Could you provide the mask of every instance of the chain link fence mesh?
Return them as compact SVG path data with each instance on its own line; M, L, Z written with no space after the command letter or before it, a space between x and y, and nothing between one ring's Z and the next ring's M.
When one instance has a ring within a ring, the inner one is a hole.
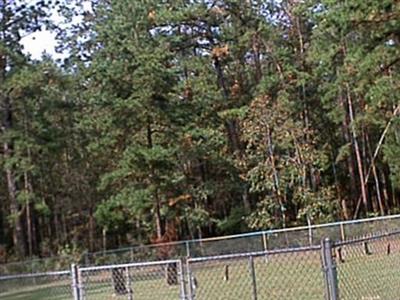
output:
M43 258L20 262L15 262L4 264L0 264L0 276L5 275L25 274L29 274L49 272L60 271L69 269L71 264L76 261L76 258L72 256L56 256L58 257Z
M347 242L343 244L338 243L335 248L335 255L339 296L340 299L358 299L363 300L400 299L400 233L377 236L354 241Z
M70 271L46 272L50 269L58 270L62 268L66 269L73 259L67 257L63 260L36 261L37 267L31 261L31 268L19 268L17 264L8 265L7 272L27 274L0 275L0 299L11 300L65 300L69 299L84 300L89 299L168 300L172 299L191 300L230 300L291 299L362 300L389 300L400 299L400 219L394 218L387 220L362 221L359 225L338 223L334 226L274 231L199 241L189 241L158 246L122 249L120 254L100 255L85 263L93 266L85 266L84 260L78 259L80 267L73 266ZM172 260L161 260L165 257L178 257ZM29 270L44 270L32 274ZM147 260L147 262L131 262L136 261ZM333 242L324 238L333 238Z
M82 300L106 300L110 299L161 300L183 299L183 293L182 268L181 261L177 260L175 261L166 261L120 265L83 268L79 269L80 291Z
M341 241L364 236L372 232L390 231L400 227L400 215L381 217L369 219L332 223L266 231L197 240L191 240L152 245L141 245L124 248L82 254L82 257L63 256L39 259L29 261L0 264L0 275L6 275L64 270L72 263L78 263L83 266L93 266L151 261L158 260L199 257L273 250L287 248L294 248L319 245L322 238L329 238L334 241Z
M203 300L214 299L236 300L241 299L285 299L289 300L300 299L308 300L317 299L323 299L324 291L324 283L320 255L320 247L311 247L307 248L270 252L265 252L240 255L218 256L214 257L189 259L187 263L189 272L188 276L190 280L189 299Z
M287 248L294 248L319 245L322 238L329 238L334 241L341 241L361 237L373 232L389 231L400 227L400 215L394 216L382 217L360 220L348 221L275 230L270 230L259 232L213 238L209 238L198 240L192 240L154 245L141 245L122 249L102 251L94 253L86 253L83 262L86 265L99 265L104 264L138 262L160 259L175 259L188 257L192 258L199 257L232 254L273 250Z
M63 271L59 272L55 272L19 275L0 277L0 299L5 300L16 300L20 299L29 300L67 300L72 299L71 279L71 275L70 271Z
M160 245L147 245L125 248L115 250L101 251L93 253L86 253L82 261L82 265L89 266L97 266L107 264L123 264L137 262L142 262L167 259L173 259L187 256L188 250L186 243L177 242L175 243L168 243Z

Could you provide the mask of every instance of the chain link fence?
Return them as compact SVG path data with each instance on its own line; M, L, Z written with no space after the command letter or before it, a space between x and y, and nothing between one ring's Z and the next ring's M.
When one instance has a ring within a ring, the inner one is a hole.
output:
M162 259L194 258L199 257L266 251L287 248L295 248L319 245L322 238L329 238L334 241L343 241L364 236L372 232L381 232L385 230L393 230L400 227L400 215L390 216L332 223L263 231L251 233L211 238L167 243L155 245L144 245L112 250L101 251L93 253L85 253L82 263L88 266L93 265L125 263Z
M274 300L315 300L319 299L332 300L389 300L398 299L400 294L400 230L389 230L364 237L333 242L329 238L321 240L319 245L234 254L218 255L170 260L85 267L73 265L70 271L6 276L0 277L0 298L7 300L37 300L41 299L64 300L118 299L135 300L207 300L211 299L222 300L259 300L263 299Z
M48 272L61 271L69 269L72 263L76 261L75 257L65 255L67 256L61 256L45 258L29 260L30 261L17 262L13 262L4 264L0 264L0 276L9 275L21 274L25 274L43 273Z
M41 272L27 273L23 268L21 272L26 274L0 275L0 299L9 300L51 300L123 299L132 300L168 300L172 299L191 300L206 300L210 299L223 300L297 299L354 300L386 300L400 299L400 226L398 216L390 218L369 220L358 223L345 224L339 223L338 228L321 226L313 228L272 231L226 238L170 244L163 248L151 247L124 249L124 259L131 262L120 264L117 255L111 263L101 263L99 259L92 266L88 266L80 258L75 261L78 265L65 266L72 261L69 257L64 260L37 266ZM169 260L159 258L175 255L180 258ZM51 268L58 270L64 267L64 271L48 272ZM20 269L14 267L13 272L17 273ZM147 260L147 262L133 262L136 260ZM277 245L284 245L280 250Z
M0 277L0 299L5 300L15 300L19 299L30 300L55 300L72 299L71 278L71 271L60 271L58 272L52 272L29 274L12 275Z
M362 299L366 300L385 299L400 299L400 231L394 231L394 232L363 238L351 241L339 242L334 245L335 253L335 263L337 272L338 294L338 299Z
M94 266L140 262L169 259L191 258L265 251L287 248L295 248L319 245L322 238L329 238L334 241L343 241L364 236L372 232L378 232L400 228L400 215L380 217L366 219L290 228L263 231L251 233L202 239L175 242L152 245L141 245L130 247L82 254L79 258L71 256L63 256L39 259L22 262L16 262L4 264L0 264L0 276L27 273L33 273L64 270L69 268L71 263L77 263L83 266Z
M254 253L228 255L188 259L187 264L189 288L188 299L204 300L211 299L283 299L292 300L299 299L310 300L323 298L324 290L323 274L321 269L320 246Z
M165 261L119 265L103 266L80 268L77 270L78 286L77 294L79 300L100 300L102 299L107 300L111 298L135 300L139 299L146 300L151 300L162 299L166 300L179 299L185 299L185 295L182 264L180 260Z

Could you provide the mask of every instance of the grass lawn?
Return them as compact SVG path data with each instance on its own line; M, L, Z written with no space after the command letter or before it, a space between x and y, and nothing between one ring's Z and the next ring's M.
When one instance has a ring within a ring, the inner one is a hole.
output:
M0 294L0 299L3 300L70 300L74 297L69 293L68 286L63 285L63 286L42 287L38 287L24 288L23 286L18 290L13 290L15 291Z
M344 248L345 253L344 262L337 265L337 270L339 286L339 295L341 300L353 299L368 300L400 300L400 243L395 240L391 240L391 252L389 256L387 253L387 243L370 243L371 255L365 255L364 245L353 246Z

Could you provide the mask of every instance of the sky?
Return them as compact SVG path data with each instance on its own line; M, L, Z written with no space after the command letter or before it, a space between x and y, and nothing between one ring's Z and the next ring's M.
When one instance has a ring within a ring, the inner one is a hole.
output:
M30 35L22 39L21 43L24 47L24 52L31 55L32 59L40 59L44 52L51 55L55 58L61 58L61 54L56 54L55 49L56 45L55 34L47 31L40 31L42 32L37 32Z
M56 43L55 37L55 33L51 33L45 30L30 34L22 39L21 43L24 47L24 51L26 54L30 54L33 59L40 59L44 52L51 55L55 58L59 58L55 51ZM55 10L52 14L51 18L53 22L58 23L62 20ZM39 0L33 0L29 3L33 4Z
M54 59L66 57L64 54L56 53L55 49L57 45L57 42L55 38L55 34L45 30L44 31L36 32L31 34L27 36L22 39L21 43L24 47L24 52L31 55L32 59L40 59L44 52L51 55ZM62 22L62 18L54 11L51 18L56 24L60 24ZM90 1L83 1L82 4L84 10L91 10ZM81 17L75 17L73 22L77 23L81 21ZM33 0L32 3L33 3L39 0Z

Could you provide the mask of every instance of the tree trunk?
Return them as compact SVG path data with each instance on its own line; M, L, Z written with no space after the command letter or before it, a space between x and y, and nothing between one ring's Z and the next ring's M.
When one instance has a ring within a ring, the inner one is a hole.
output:
M158 192L157 191L155 196L156 202L154 208L154 214L156 229L156 236L158 241L161 241L164 233L161 215L161 206L158 194ZM153 136L152 123L150 116L147 121L146 136L147 134L147 146L149 149L153 148L153 139L152 134ZM153 169L149 172L153 173Z
M394 119L400 111L400 105L398 105L398 106L394 108L393 114L391 118L387 124L383 132L382 133L373 155L371 165L366 175L363 183L364 187L367 185L370 174L371 173L373 164L378 156L381 148L385 139L386 135L387 134ZM361 204L361 199L359 199L357 205L354 215L354 218L357 218L360 204ZM396 202L395 197L395 193L396 192L392 191L393 201L393 203ZM393 185L392 184L392 189L394 189Z
M161 241L162 238L164 233L162 223L161 214L161 210L159 201L157 198L156 202L157 201L155 209L155 213L156 229L156 235L158 240Z
M33 224L32 220L32 216L31 205L29 197L30 197L32 191L27 172L25 170L24 175L24 184L25 192L27 196L26 207L25 206L26 214L27 235L28 249L28 253L29 257L32 257L33 253L33 235L32 224Z
M389 203L390 199L389 195L388 188L385 171L383 170L384 171L378 172L378 176L380 172L380 175L379 177L381 178L383 193L384 203L386 208L390 213L390 205ZM395 206L394 202L392 205Z
M350 94L350 88L348 84L346 84L347 94L348 107L349 113L350 122L350 126L352 134L354 151L355 151L358 169L360 182L361 186L361 193L364 206L365 210L365 212L368 212L368 199L366 190L366 186L364 184L364 172L362 159L358 142L358 139L355 126L355 122L354 118L352 98Z
M346 208L351 210L354 211L354 204L356 200L357 202L358 195L356 187L357 186L356 182L356 178L354 164L355 166L353 155L351 154L347 157L346 161L350 182L349 186L350 188L350 197L351 202L349 204L349 201L345 200L347 202L346 204ZM351 143L351 139L349 134L348 127L349 127L347 115L347 110L344 102L345 102L342 95L339 95L338 101L340 106L343 110L345 114L345 116L342 121L342 132L343 138L346 144L350 144Z
M267 150L270 161L273 171L273 178L275 193L277 197L279 206L280 206L280 216L282 220L283 228L287 227L286 226L286 217L285 210L281 193L280 188L280 183L279 174L275 164L275 158L273 150L272 134L269 126L267 126Z
M262 75L262 68L260 50L260 38L258 33L256 33L253 37L252 42L253 54L255 66L255 81L257 84L261 81Z
M236 153L240 158L243 154L243 149L240 134L236 120L226 120L225 124L227 132L228 140L232 153ZM225 100L228 101L229 99L229 92L227 87L223 69L220 62L217 57L214 62L217 74L218 81L218 85L221 89ZM251 212L251 205L249 199L249 195L247 183L243 190L241 197L243 202L245 213ZM259 58L259 45L255 46L254 52L256 63ZM261 77L261 64L256 67L258 71L255 73L259 73L257 77L259 81Z
M105 252L107 249L107 228L103 228L102 233L102 243L103 251Z
M62 210L59 206L56 200L54 198L54 204L53 213L54 219L53 217L54 232L53 230L54 236L54 237L57 241L57 243L61 243L63 239L62 235L62 231L61 216L61 210Z
M10 203L10 211L13 221L13 242L18 256L21 257L25 256L26 250L19 206L17 200L17 190L15 176L11 166L6 164L5 171L8 191L8 195ZM3 134L7 134L12 128L12 111L11 102L9 96L0 90L0 104L2 105L3 115L3 119L2 130ZM3 51L0 55L0 87L2 87L6 77L7 59L6 55ZM3 142L4 160L7 162L13 155L13 146L12 142L3 137L6 140ZM6 13L8 4L2 1L1 10L3 17ZM2 33L5 37L5 30L6 30L4 22L2 22Z
M8 193L10 204L10 213L13 219L13 242L15 247L16 253L19 257L24 257L26 254L26 246L25 248L23 229L21 219L21 214L19 205L17 199L17 190L15 176L14 172L11 166L6 166L6 177L7 183ZM7 96L3 96L4 113L3 126L3 133L7 133L12 127L12 112L10 100ZM12 141L5 141L3 144L4 157L5 161L11 159L13 155L13 148Z
M26 251L24 241L24 237L21 219L21 214L19 206L17 201L16 194L16 188L15 179L13 171L9 168L7 168L6 173L8 192L9 199L10 203L10 214L13 220L13 242L15 247L16 253L18 257L23 257L26 255ZM8 143L4 143L4 151L6 160L11 157Z
M350 216L348 209L348 199L342 197L341 189L339 183L337 172L336 161L334 152L332 151L331 155L332 167L333 176L335 184L335 188L337 193L338 198L338 202L341 206L342 216L344 220L349 220Z
M367 134L365 134L365 138L367 145L368 155L370 159L372 168L373 175L375 183L376 194L378 205L380 212L380 213L383 217L385 214L385 205L382 199L381 190L378 174L375 163L372 156L370 143L369 138Z
M93 214L93 210L91 207L90 211L89 220L89 249L91 252L95 251L95 220Z
M249 189L248 184L245 184L244 191L242 195L243 204L245 213L249 213L251 211L251 207L249 198L249 194L248 189Z

